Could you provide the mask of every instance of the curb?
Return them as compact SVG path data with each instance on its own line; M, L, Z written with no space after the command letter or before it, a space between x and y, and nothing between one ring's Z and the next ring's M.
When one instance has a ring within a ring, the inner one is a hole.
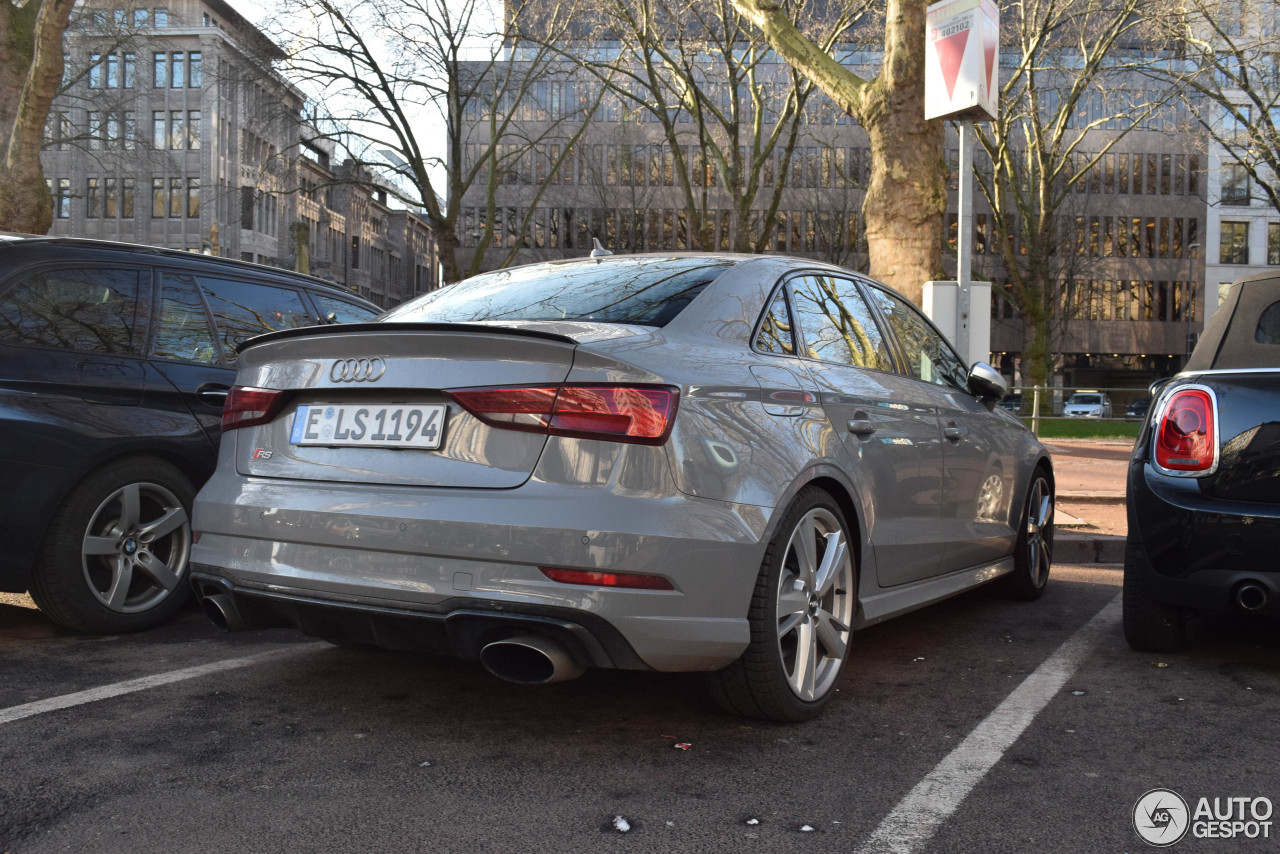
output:
M1071 492L1059 491L1055 493L1055 501L1059 503L1120 504L1124 504L1126 500L1125 494L1086 492Z
M1126 537L1106 535L1080 536L1055 532L1053 548L1053 563L1058 564L1087 564L1091 563L1110 564L1120 564L1124 562Z

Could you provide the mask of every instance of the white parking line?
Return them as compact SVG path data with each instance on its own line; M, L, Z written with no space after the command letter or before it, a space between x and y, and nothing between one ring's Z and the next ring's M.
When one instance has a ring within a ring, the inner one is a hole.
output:
M1058 692L1104 635L1115 632L1121 618L1121 596L1117 595L1031 674L888 814L873 833L858 849L858 854L910 854L921 849L1023 732L1037 715Z
M59 710L190 679L209 674L236 669L277 657L295 653L312 645L294 646L261 653L133 679L11 707L0 710L0 725L44 713Z

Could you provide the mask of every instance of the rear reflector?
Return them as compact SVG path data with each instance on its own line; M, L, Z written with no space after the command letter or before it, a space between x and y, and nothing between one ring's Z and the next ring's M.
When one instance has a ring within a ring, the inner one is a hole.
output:
M1209 391L1197 387L1176 391L1164 408L1155 436L1155 462L1161 468L1171 472L1194 474L1208 473L1215 464L1217 446L1214 401Z
M277 390L235 386L230 390L225 401L221 418L221 431L226 431L268 422L278 413L285 403L285 394Z
M562 583L619 588L670 591L675 589L668 580L659 576L623 573L613 573L540 567L541 572L552 580Z
M561 386L495 387L447 390L447 394L471 414L490 426L564 436L657 445L665 442L671 430L679 394L676 388L665 386L612 385L566 385Z

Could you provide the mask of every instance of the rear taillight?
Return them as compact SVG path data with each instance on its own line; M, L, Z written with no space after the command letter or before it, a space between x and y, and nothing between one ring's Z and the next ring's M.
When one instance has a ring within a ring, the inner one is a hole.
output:
M277 390L235 386L231 389L225 401L221 418L221 428L222 432L263 423L273 419L285 403L285 394Z
M445 392L471 414L485 423L495 427L530 431L552 435L658 445L663 443L669 435L678 402L678 389L665 386L613 385L567 385L562 386L494 387L450 390Z
M1174 474L1196 475L1209 473L1215 467L1217 450L1215 401L1211 392L1203 388L1184 388L1175 392L1165 404L1155 435L1155 462L1159 468Z

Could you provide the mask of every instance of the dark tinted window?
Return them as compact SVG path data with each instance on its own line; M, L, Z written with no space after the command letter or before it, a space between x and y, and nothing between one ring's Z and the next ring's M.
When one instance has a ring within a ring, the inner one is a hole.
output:
M917 379L941 385L948 385L961 390L966 390L968 373L963 362L950 346L915 307L895 295L877 288L870 290L903 348L909 373Z
M251 337L273 331L314 325L316 321L306 307L300 294L292 289L255 283L198 276L197 280L213 315L223 347L224 360L235 362L235 345Z
M756 348L762 352L778 354L794 354L794 344L792 323L786 300L785 289L780 289L772 304L765 315L756 339Z
M1264 310L1260 316L1255 334L1255 341L1263 344L1280 345L1280 300L1273 303Z
M893 366L886 345L869 309L853 281L829 276L805 276L791 281L795 310L804 344L804 354L814 359L880 370L892 370Z
M74 270L43 271L28 276L7 289L0 299L0 341L13 344L59 347L84 352L115 353L134 353L135 337L142 338L139 319L146 316L146 299L139 311L138 289L139 275L135 270Z
M153 358L211 364L218 362L218 352L214 342L214 334L204 307L197 293L194 280L187 276L164 274L162 281L160 310L152 350Z
M333 297L312 292L311 296L316 302L319 307L321 317L328 322L341 323L351 323L368 321L377 316L378 312L369 309L363 306Z
M586 320L604 323L632 324L661 327L672 320L709 284L730 267L731 263L709 263L703 259L631 259L572 265L539 265L483 274L433 292L394 309L380 319L387 321L433 322L472 322L492 320Z

